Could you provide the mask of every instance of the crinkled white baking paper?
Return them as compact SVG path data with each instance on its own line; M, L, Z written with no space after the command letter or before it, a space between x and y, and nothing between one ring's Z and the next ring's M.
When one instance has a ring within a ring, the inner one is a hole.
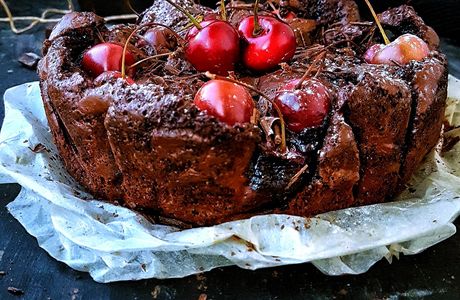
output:
M23 186L20 195L7 207L11 213L51 256L77 270L89 272L96 282L106 282L152 278L170 278L181 277L229 265L250 269L310 262L326 274L333 275L363 273L385 256L391 262L392 255L415 254L453 235L456 231L452 222L460 212L460 144L444 154L431 153L427 162L413 178L415 192L405 192L397 202L354 208L323 214L311 219L284 215L266 215L204 228L181 230L168 226L153 224L129 209L94 200L79 187L63 168L51 139L40 97L38 84L34 82L11 88L4 94L6 115L0 136L0 182L16 182ZM446 116L454 125L460 125L460 99L460 83L451 76L449 83L450 105ZM30 150L42 143L49 151L36 153ZM459 128L446 135L460 135Z

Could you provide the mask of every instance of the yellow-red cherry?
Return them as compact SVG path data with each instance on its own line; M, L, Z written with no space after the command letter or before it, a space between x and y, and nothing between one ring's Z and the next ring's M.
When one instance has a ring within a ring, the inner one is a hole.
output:
M364 60L368 63L372 63L372 61L376 53L385 47L385 45L383 44L375 44L368 48L364 55Z
M429 56L430 50L426 42L420 38L412 34L405 34L400 36L388 45L381 46L381 49L377 50L370 60L370 63L375 64L399 64L403 65L408 63L411 61L420 61ZM368 51L370 51L371 47Z

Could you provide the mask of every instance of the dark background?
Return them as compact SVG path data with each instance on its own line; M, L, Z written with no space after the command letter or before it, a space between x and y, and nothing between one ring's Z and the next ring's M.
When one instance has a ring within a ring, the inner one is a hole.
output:
M215 270L201 275L171 280L148 280L107 284L96 284L87 274L74 271L65 265L52 259L6 210L5 206L14 199L20 188L18 185L0 185L0 299L153 299L197 299L201 294L206 294L208 299L325 299L338 298L361 299L460 299L460 235L458 234L418 255L412 256L404 256L390 264L384 260L379 262L364 275L332 277L324 275L310 264L298 265L254 271L248 271L233 267ZM45 34L45 25L37 27L27 33L17 36L10 32L6 23L0 23L0 94L2 95L7 88L25 82L37 80L36 72L22 67L16 59L25 52L31 51L39 54ZM421 0L412 2L428 23L434 27L442 37L442 48L449 57L451 73L460 77L460 53L458 46L460 35L460 1L456 0L432 1ZM20 1L7 0L14 15L38 15L46 7L66 8L65 0ZM123 7L115 1L104 0L99 8L92 0L93 9L100 9L104 6L113 9L109 14L117 13ZM375 1L376 10L380 11L387 6L400 1ZM8 292L8 287L15 287L24 291L23 295L15 296ZM141 0L133 0L133 4L139 11L142 5ZM0 110L0 120L3 120L3 101ZM148 5L151 1L142 1Z

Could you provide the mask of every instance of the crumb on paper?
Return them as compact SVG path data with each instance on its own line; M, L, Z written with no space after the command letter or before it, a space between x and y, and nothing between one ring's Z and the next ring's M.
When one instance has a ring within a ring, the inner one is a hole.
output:
M46 147L42 144L40 143L38 144L33 147L34 148L28 147L32 152L37 153L41 153L45 151L48 151Z
M441 151L441 153L444 153L449 151L452 150L457 143L460 142L460 136L452 136L454 137L445 136L443 141Z

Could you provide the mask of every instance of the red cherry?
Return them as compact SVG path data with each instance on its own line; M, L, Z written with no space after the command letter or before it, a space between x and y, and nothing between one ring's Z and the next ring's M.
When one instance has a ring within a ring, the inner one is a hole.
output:
M243 86L224 80L215 79L207 82L201 87L195 96L194 103L200 110L205 111L210 115L229 125L233 125L237 123L249 123L254 109L254 103L251 94Z
M229 71L233 71L239 58L239 37L238 33L228 22L217 20L210 20L201 22L202 29L198 29L194 27L189 31L186 37L188 43L185 50L185 54L187 59L194 67L197 71L209 71L216 74L223 75L227 75Z
M372 63L372 59L374 58L375 54L383 48L386 46L382 44L375 44L368 48L364 55L364 60L368 63Z
M292 131L297 133L301 132L305 128L318 126L322 124L330 109L330 97L326 87L319 81L315 79L310 79L303 81L300 89L296 89L299 79L289 81L281 90L276 93L274 100L280 109L286 122L288 128Z
M378 51L374 55L371 60L371 63L376 64L394 64L394 62L398 63L403 65L408 63L413 60L417 61L421 61L429 55L430 51L428 45L423 40L416 36L411 34L404 34L399 37L389 44L384 46Z
M287 22L291 21L296 18L297 18L297 15L293 12L289 11L284 18L285 21Z
M94 76L97 76L106 71L120 71L122 67L122 63L123 47L117 44L111 43L102 43L94 46L85 52L83 56L82 63L83 69L90 73ZM125 63L127 67L135 63L135 58L131 53L127 51L125 57ZM130 70L134 73L134 67Z
M144 40L148 42L151 46L155 48L159 54L169 52L177 46L177 42L175 37L173 33L169 29L162 27L156 27L148 30L143 36Z
M221 18L220 14L216 13L209 13L203 16L203 21L218 20L222 19Z
M121 72L117 71L107 71L102 73L94 79L94 83L98 85L108 81L112 78L122 78L122 76ZM135 83L135 81L129 77L127 76L125 76L124 80L125 80L127 84L131 85Z
M258 35L254 35L254 17L250 16L243 19L239 25L238 29L241 36L246 40L246 46L243 52L242 59L245 66L254 71L267 71L272 69L282 62L289 61L294 55L296 48L296 41L295 34L289 25L270 16L259 16L259 23L262 30Z

